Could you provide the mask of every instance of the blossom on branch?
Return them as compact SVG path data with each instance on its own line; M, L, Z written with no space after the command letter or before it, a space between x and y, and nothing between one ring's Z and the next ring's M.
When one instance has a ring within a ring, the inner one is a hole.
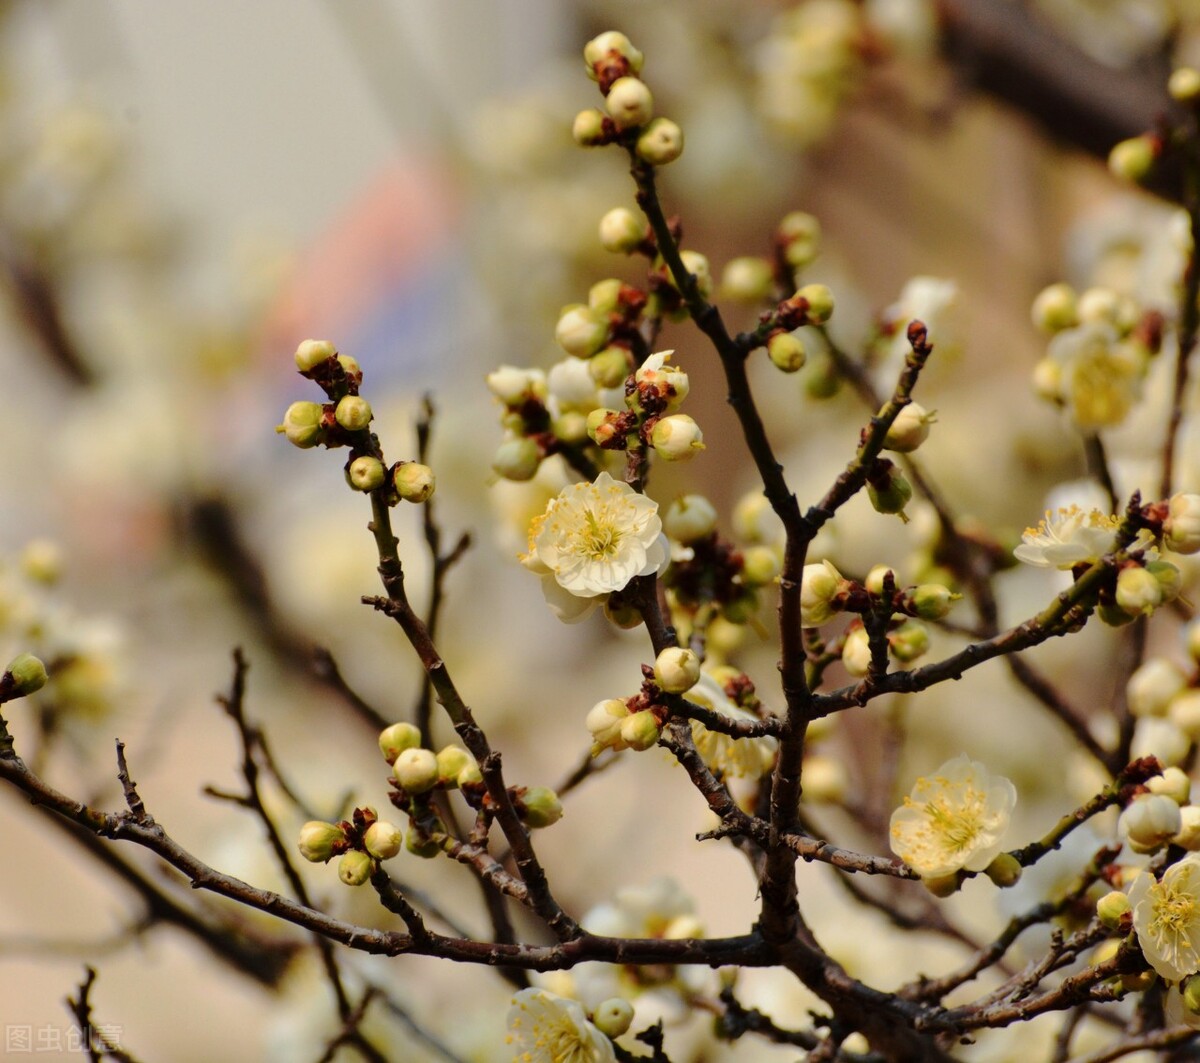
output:
M1095 509L1086 512L1076 505L1048 512L1036 528L1027 528L1022 535L1022 544L1013 551L1018 560L1036 567L1052 567L1067 571L1079 563L1092 563L1115 549L1120 519Z
M561 997L542 989L528 988L516 992L508 1013L509 1042L515 1050L514 1060L528 1063L615 1063L615 1056L611 1042L588 1020L582 1006L576 1001Z
M919 778L901 807L893 812L890 822L891 847L894 853L923 878L933 878L949 875L962 869L982 872L1003 847L1001 843L1016 801L1016 789L1008 779L990 775L986 767L963 754L943 764L932 776Z
M709 769L727 776L758 778L770 770L775 760L777 742L774 737L738 738L706 728L700 721L692 720L691 727L694 743ZM758 717L733 702L717 680L709 674L702 674L697 683L684 694L687 700L733 720L757 722Z
M1192 854L1169 867L1158 882L1150 872L1139 874L1128 891L1138 941L1146 961L1165 979L1177 981L1200 970L1200 854Z

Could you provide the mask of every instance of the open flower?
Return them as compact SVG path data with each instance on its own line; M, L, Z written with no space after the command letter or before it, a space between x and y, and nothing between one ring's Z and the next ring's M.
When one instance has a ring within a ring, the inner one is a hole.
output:
M515 1059L535 1063L614 1063L615 1056L611 1042L588 1020L582 1006L576 1001L561 997L542 989L527 988L515 993L508 1014L508 1041L515 1051Z
M964 754L944 763L932 776L919 778L901 807L893 812L890 822L891 847L894 853L923 878L934 878L948 875L962 869L981 872L1002 849L1001 840L1007 828L1016 799L1016 789L1007 778L991 776L983 764L971 760Z
M1160 976L1175 982L1200 970L1200 854L1191 854L1167 869L1158 882L1150 872L1139 874L1127 892L1133 909L1134 926L1144 958Z
M594 482L568 485L529 526L529 553L522 558L523 564L543 577L543 592L560 618L569 621L578 619L601 597L625 587L633 578L657 572L668 560L668 543L662 532L657 504L603 471Z
M739 739L722 733L708 730L700 721L692 720L691 727L694 741L701 756L710 769L728 776L758 778L770 769L774 762L777 745L776 738L769 736ZM685 693L686 699L721 715L736 720L757 721L758 717L734 703L726 694L717 680L703 673L697 683Z
M1086 512L1076 505L1048 512L1036 528L1027 528L1022 536L1022 544L1013 551L1018 560L1037 567L1051 567L1067 570L1080 563L1091 563L1115 549L1120 519L1095 509Z

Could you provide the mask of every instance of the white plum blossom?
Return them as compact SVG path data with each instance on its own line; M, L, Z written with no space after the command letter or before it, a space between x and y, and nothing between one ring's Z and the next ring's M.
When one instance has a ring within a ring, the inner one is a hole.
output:
M775 758L777 743L775 737L738 738L708 729L699 721L693 720L691 726L694 741L701 756L710 769L728 776L758 778L771 769ZM723 716L736 720L757 721L758 717L737 705L729 698L717 680L708 674L702 674L696 684L684 694L686 699Z
M1139 874L1128 891L1136 934L1145 959L1162 978L1175 982L1200 970L1200 854L1190 854L1167 869L1158 882L1150 872Z
M1059 397L1066 405L1074 421L1080 428L1095 429L1121 424L1141 396L1146 366L1145 358L1130 344L1122 341L1112 324L1104 320L1091 320L1060 332L1050 343L1047 356L1059 369Z
M612 1043L588 1020L580 1003L537 988L527 988L515 993L508 1014L508 1041L515 1051L514 1060L525 1063L616 1063Z
M1013 551L1018 560L1036 567L1050 567L1067 570L1080 563L1092 563L1115 549L1120 519L1096 509L1086 511L1075 505L1052 511L1047 510L1044 518L1036 528L1027 528L1022 535L1022 544Z
M625 587L633 578L659 571L668 559L668 543L662 532L657 503L603 472L593 482L568 485L529 526L529 552L521 559L526 566L543 577L543 590L552 608L565 621L577 620L599 598ZM582 600L572 604L567 596Z
M990 774L984 765L963 754L945 763L931 776L919 778L903 804L893 812L890 822L891 849L911 868L924 878L938 878L961 870L983 871L1002 848L1002 837L1007 829L1016 798L1016 789L1008 779Z

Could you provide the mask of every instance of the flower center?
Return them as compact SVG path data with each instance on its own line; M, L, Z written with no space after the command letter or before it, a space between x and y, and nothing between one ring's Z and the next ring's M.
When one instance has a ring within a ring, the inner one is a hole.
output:
M610 522L602 522L594 513L587 513L584 527L580 529L578 544L581 552L593 560L602 560L616 555L622 537L621 531Z
M972 788L962 794L962 803L951 807L945 797L939 797L927 804L927 809L933 830L948 848L957 852L972 848L982 828L983 794Z
M1197 913L1195 898L1184 890L1175 890L1171 885L1161 883L1152 890L1158 894L1153 905L1153 918L1151 924L1151 933L1160 941L1167 937L1176 938L1186 935L1188 929L1196 920Z

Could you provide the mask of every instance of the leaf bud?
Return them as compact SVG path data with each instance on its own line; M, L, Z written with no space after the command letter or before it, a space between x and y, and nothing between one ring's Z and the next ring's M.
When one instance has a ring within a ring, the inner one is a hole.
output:
M652 430L650 442L659 456L668 461L679 461L692 459L701 450L705 449L701 430L693 418L685 414L673 414L661 418L656 421Z
M11 692L10 697L14 698L23 697L33 693L45 686L48 676L46 668L41 659L29 653L21 653L8 664L5 674Z
M725 297L747 304L761 303L770 296L774 277L771 264L767 259L757 256L739 256L730 260L723 269L720 290Z
M607 111L620 131L646 125L653 116L653 96L647 85L636 76L625 76L617 79L613 82L607 94L605 104Z
M428 791L436 785L439 779L438 761L433 751L422 748L411 748L403 751L397 756L393 766L393 775L399 786L409 793L418 794Z
M834 312L835 304L832 292L825 284L813 284L803 285L796 293L796 297L804 299L808 305L806 316L813 325L822 325L828 322Z
M1016 884L1020 879L1022 872L1022 866L1015 856L1008 852L1001 852L988 865L985 872L995 885L1002 888L1007 888Z
M599 240L605 250L614 253L623 253L628 254L636 250L643 242L646 232L645 223L632 211L622 206L609 210L601 219L599 225Z
M435 492L436 480L433 472L428 466L421 463L409 461L398 463L393 472L393 484L398 495L402 500L417 504L426 502Z
M385 759L389 764L393 764L400 753L406 750L420 747L421 735L418 727L406 722L399 722L388 727L380 733L378 741L379 747Z
M935 420L935 413L926 411L924 407L915 402L910 402L901 409L889 428L883 445L885 449L900 453L909 453L916 450L928 437L931 425Z
M345 395L339 401L335 410L335 419L340 426L347 431L355 432L366 429L373 417L373 413L369 403L358 395Z
M368 492L375 490L385 482L386 472L384 464L374 456L365 455L357 458L351 463L347 471L347 478L352 488L359 491Z
M556 325L555 338L560 347L567 353L580 358L589 358L604 347L608 333L608 325L603 315L582 304L573 304L563 308Z
M492 462L492 470L503 479L516 482L530 481L537 472L542 460L541 450L536 441L528 437L506 439L497 449Z
M654 666L655 683L666 693L681 694L692 688L700 680L701 668L700 658L693 650L679 647L667 647L658 654Z
M635 144L636 154L644 161L653 166L665 165L677 159L682 153L684 146L684 138L681 128L673 121L664 117L660 117L652 119L640 133Z
M597 108L588 108L578 112L573 121L572 128L572 135L577 144L586 147L595 146L605 142L605 115Z
M706 497L698 494L687 494L674 499L668 506L663 516L663 530L669 538L681 543L686 544L710 537L716 529L717 517L716 509Z
M621 738L626 745L637 751L643 751L655 745L660 737L659 725L653 713L647 709L637 712L628 714L620 725Z
M304 859L316 863L326 863L334 854L335 847L346 841L345 833L339 825L321 821L308 821L301 827L299 835L299 850Z
M341 881L348 886L361 886L369 880L374 869L374 863L371 857L367 853L356 850L350 850L341 856L338 867L338 874Z
M806 363L806 352L803 342L793 333L781 330L771 335L767 343L767 350L770 360L778 369L789 374L799 371Z
M1118 142L1110 151L1108 158L1108 166L1113 175L1123 180L1139 184L1148 177L1153 169L1158 155L1158 146L1155 139L1147 135L1141 135Z
M363 843L368 853L377 860L385 860L393 858L400 852L403 842L403 836L401 831L395 824L382 820L378 820L366 829L363 836Z
M291 404L285 412L282 424L276 427L276 433L285 434L288 441L298 448L305 449L316 446L321 441L323 434L322 421L324 410L320 404L309 401L299 401Z
M559 798L552 789L542 786L527 787L519 796L518 809L522 819L531 829L544 828L557 822L563 816L563 807Z
M1077 297L1074 288L1068 284L1060 282L1045 287L1035 298L1031 308L1031 318L1035 328L1048 333L1054 333L1076 326L1079 321L1077 310Z
M333 343L327 340L306 339L297 346L294 357L296 366L301 373L308 373L332 358L336 357L338 353Z
M605 31L587 42L584 48L584 58L591 80L599 80L595 69L596 64L614 54L624 59L634 74L641 72L644 60L643 53L634 47L626 35L618 31Z
M1096 903L1096 914L1099 921L1102 925L1111 930L1120 930L1122 919L1130 913L1132 909L1128 896L1123 892L1115 890L1107 893L1098 899Z
M613 997L601 1002L593 1013L592 1022L601 1033L610 1038L620 1037L628 1031L634 1018L634 1009L632 1004L623 998Z

